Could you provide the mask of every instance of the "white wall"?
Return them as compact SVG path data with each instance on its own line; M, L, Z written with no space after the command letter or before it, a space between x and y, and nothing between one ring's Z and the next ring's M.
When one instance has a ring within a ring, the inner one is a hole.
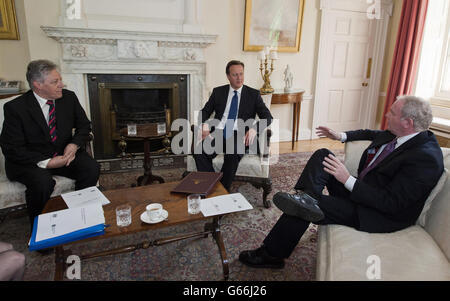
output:
M263 84L259 69L259 63L257 59L257 52L243 52L243 35L245 11L245 0L202 0L201 5L200 23L208 34L218 34L217 42L206 49L207 69L207 86L209 90L218 85L226 83L225 66L230 59L239 59L245 63L245 81L247 85L259 89ZM305 99L302 104L300 124L300 139L309 139L312 121L313 103L312 97L315 85L317 52L320 28L320 19L319 0L305 0L303 26L299 53L279 53L279 59L275 64L276 69L271 76L271 84L276 89L284 88L283 74L285 68L288 63L294 76L293 87L305 90ZM280 140L290 142L292 125L292 105L272 105L271 110L274 117L280 119Z

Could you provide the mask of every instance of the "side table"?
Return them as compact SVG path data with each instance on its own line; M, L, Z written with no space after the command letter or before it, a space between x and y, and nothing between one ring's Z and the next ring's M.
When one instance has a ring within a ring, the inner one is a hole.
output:
M293 114L292 135L292 149L294 149L294 143L298 140L299 124L300 115L301 107L301 103L303 99L303 95L306 90L294 90L291 92L285 92L282 90L275 90L272 95L271 104L293 104Z
M163 134L158 134L157 128L157 124L140 124L136 126L136 135L128 135L127 128L122 129L120 132L121 135L125 137L130 138L142 139L144 143L144 175L137 178L137 185L140 186L152 184L154 181L158 181L160 183L166 183L162 177L152 174L151 168L150 151L150 142L153 140L160 139L167 135L165 131Z

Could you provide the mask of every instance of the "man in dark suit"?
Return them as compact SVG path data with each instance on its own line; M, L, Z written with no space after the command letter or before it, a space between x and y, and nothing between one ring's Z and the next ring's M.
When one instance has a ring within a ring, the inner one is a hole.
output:
M33 224L34 217L40 214L53 191L55 183L51 175L59 175L75 179L77 190L96 185L99 175L99 164L83 149L89 138L91 126L89 121L75 94L71 91L63 89L62 79L55 64L46 60L31 61L27 68L27 79L31 90L4 105L4 123L0 138L0 145L5 157L5 166L7 177L12 181L18 181L26 186L26 201L31 224Z
M349 226L361 231L380 233L394 232L414 225L422 210L427 197L438 181L444 169L442 153L433 133L427 130L433 120L430 104L421 99L413 96L402 96L396 100L387 114L388 131L361 130L338 133L326 127L318 127L317 132L319 136L343 141L372 140L371 144L364 152L360 161L357 178L350 175L344 164L327 149L321 149L314 153L308 162L295 187L297 194L291 194L280 192L274 196L274 202L283 213L266 238L259 249L242 252L239 258L241 262L252 267L275 268L284 268L284 259L289 257L311 222L318 224L339 224ZM329 195L321 193L326 185Z
M201 123L201 141L208 140L208 145L212 145L215 150L209 151L203 142L200 153L195 152L194 157L198 171L203 171L214 172L212 161L215 156L219 153L224 153L224 162L222 168L223 176L221 180L224 187L229 190L241 159L245 153L245 148L240 146L244 144L246 148L252 145L256 141L257 133L260 132L272 122L272 115L265 105L258 90L243 85L244 81L244 65L241 61L231 60L226 67L226 74L230 84L214 88L212 93L208 101L198 115ZM211 126L207 121L213 113L215 113L215 127ZM261 122L253 122L257 114ZM216 131L213 139L211 135L212 131Z

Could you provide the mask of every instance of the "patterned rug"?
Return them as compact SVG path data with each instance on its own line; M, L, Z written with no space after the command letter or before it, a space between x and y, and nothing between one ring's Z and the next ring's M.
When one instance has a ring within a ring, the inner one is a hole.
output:
M81 262L81 280L87 280L202 280L223 280L221 260L215 241L210 236L207 238L191 239L124 254L86 260ZM286 267L281 270L257 269L246 267L238 261L239 253L244 250L257 248L281 215L281 211L274 206L269 209L262 207L262 191L245 182L234 182L230 192L241 192L253 206L253 210L227 215L222 219L221 228L230 268L230 280L248 281L315 280L317 226L311 225L290 257L286 261ZM42 255L36 252L29 252L26 245L29 237L29 227L27 217L23 213L10 216L0 225L0 240L12 243L16 250L25 254L27 262L24 280L54 280L54 254ZM75 245L71 247L73 254L84 254L100 248L109 249L148 240L202 230L204 221L191 224L174 226L169 228L135 234L124 238L110 239ZM280 155L278 163L271 166L273 189L269 199L278 191L291 191L306 163L312 153L305 152ZM336 151L337 155L342 158L344 152Z

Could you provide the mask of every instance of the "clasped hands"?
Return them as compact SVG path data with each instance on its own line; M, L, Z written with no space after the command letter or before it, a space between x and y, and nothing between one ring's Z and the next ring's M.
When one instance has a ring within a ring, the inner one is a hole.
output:
M249 146L249 145L253 144L254 140L257 135L257 131L255 129L251 128L247 131L247 132L244 137L244 140L245 146ZM210 136L210 132L209 125L205 123L203 125L202 123L201 137L202 142L206 137Z
M75 155L79 147L75 144L71 143L65 147L63 155L59 155L54 157L48 162L47 167L48 169L58 168L66 166L66 167L70 165L71 162L75 159Z
M350 176L350 174L344 164L337 158L334 155L330 154L324 158L323 164L324 166L324 170L328 173L334 176L337 180L344 185ZM323 126L319 126L316 130L317 135L322 138L326 137L335 140L341 140L340 134L336 132L329 128Z

